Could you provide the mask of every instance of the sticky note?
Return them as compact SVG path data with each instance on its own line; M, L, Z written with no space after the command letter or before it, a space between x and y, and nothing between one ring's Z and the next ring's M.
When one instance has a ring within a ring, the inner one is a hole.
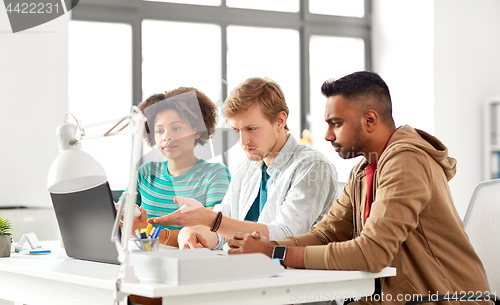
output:
M51 253L51 250L47 249L29 249L25 250L20 250L19 253L24 254L46 254Z

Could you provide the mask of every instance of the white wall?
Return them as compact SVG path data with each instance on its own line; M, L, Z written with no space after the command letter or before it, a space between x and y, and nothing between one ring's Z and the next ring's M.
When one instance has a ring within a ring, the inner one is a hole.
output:
M413 126L424 129L437 136L449 149L449 153L458 160L457 174L450 183L451 191L459 214L463 217L474 188L482 179L482 121L481 114L483 101L487 96L500 94L500 20L500 1L494 0L375 0L373 10L373 46L374 70L379 72L387 82L393 94L396 120L398 124L409 122ZM414 104L406 111L398 112L402 101ZM434 118L432 123L427 122L429 117Z
M393 104L393 115L397 127L406 124L426 131L432 134L434 130L434 80L433 71L434 67L433 44L434 29L433 22L433 0L373 0L372 29L372 47L373 71L378 73L387 83L391 92Z
M57 154L57 144L54 130L62 121L68 105L67 56L67 28L69 13L52 21L29 30L13 34L3 5L0 5L0 105L1 109L0 132L1 145L0 154L0 206L21 206L52 207L50 196L46 189L47 175L50 166Z
M448 147L451 155L458 159L458 173L451 183L453 196L458 210L464 214L474 187L483 179L482 142L482 104L488 96L500 94L500 0L435 0L435 97L436 133Z

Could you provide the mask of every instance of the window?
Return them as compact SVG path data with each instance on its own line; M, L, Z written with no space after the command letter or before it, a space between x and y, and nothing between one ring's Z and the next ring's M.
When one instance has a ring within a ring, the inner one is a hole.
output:
M297 30L231 26L228 29L228 51L227 55L228 61L228 75L227 79L229 91L248 78L256 76L261 77L267 77L277 82L281 87L284 93L291 114L287 122L288 126L295 136L300 134L300 77L299 64L300 60L299 47L299 35Z
M323 153L335 164L340 181L347 181L350 171L355 164L359 162L359 158L346 160L342 160L334 150L330 143L324 140L324 138L327 128L327 124L324 119L324 111L326 102L326 98L321 94L321 86L324 81L331 78L338 78L356 71L364 70L365 65L364 58L364 44L363 39L312 35L310 42L310 80L311 94L310 98L311 102L310 113L310 130L313 135L312 146Z
M81 48L99 49L101 53L94 54L103 62L120 62L110 74L108 66L100 64L100 75L95 76L97 70L81 65L73 64L70 82L73 97L88 89L86 81L96 82L92 86L97 89L104 83L121 82L119 86L114 84L103 89L112 92L128 93L128 97L106 98L123 104L110 106L117 113L139 103L149 95L182 86L196 87L203 91L220 107L230 91L247 78L254 76L269 77L280 84L285 94L290 112L288 123L292 134L298 139L303 129L308 128L313 132L315 147L331 157L345 181L343 173L351 165L332 156L334 152L323 139L325 125L323 117L324 98L319 91L321 83L330 77L338 77L356 70L370 70L370 28L367 16L369 0L308 0L309 6L298 0L167 0L127 2L111 0L80 2L72 16L73 20L88 21L81 23L82 27L100 24L127 26L127 39L104 28L94 35L70 31L70 41L82 40ZM214 149L228 151L224 161L232 171L245 155L237 145L232 149L225 147ZM73 107L86 108L88 98L72 98ZM231 146L235 141L217 141ZM99 91L94 91L93 96L105 96ZM83 55L74 55L71 47L70 54L73 59ZM95 37L108 37L102 42ZM219 123L223 126L224 120L220 118Z
M142 25L142 52L143 56L142 69L142 82L143 100L155 93L161 93L182 86L196 87L205 93L215 104L221 102L221 34L219 25L145 20Z
M316 14L327 15L339 16L356 17L364 17L364 0L309 0L309 9L310 13Z
M69 25L69 111L84 125L103 122L126 115L130 112L132 101L132 37L131 26L127 24L79 21L71 21ZM128 183L128 179L130 174L131 136L123 135L114 137L86 140L82 142L82 149L87 152L104 166L111 189L125 189ZM113 125L91 128L87 133L102 134Z

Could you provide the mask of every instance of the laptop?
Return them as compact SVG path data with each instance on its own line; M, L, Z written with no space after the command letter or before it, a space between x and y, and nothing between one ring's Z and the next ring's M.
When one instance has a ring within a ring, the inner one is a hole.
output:
M60 231L66 252L68 256L77 259L114 264L119 264L118 259L118 254L115 243L111 241L111 235L112 229L116 215L112 194L108 182L106 182L98 186L88 190L65 194L51 194L52 201ZM119 238L122 233L119 231Z

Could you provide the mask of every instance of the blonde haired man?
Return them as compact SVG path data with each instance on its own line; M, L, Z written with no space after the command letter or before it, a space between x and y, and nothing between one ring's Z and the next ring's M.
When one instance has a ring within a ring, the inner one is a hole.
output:
M270 79L250 78L238 86L230 95L224 104L223 115L229 122L231 127L240 135L239 143L248 157L232 174L232 179L228 191L221 204L215 207L213 211L206 209L196 209L183 212L179 210L169 215L149 220L152 224L194 226L181 229L178 238L180 248L187 248L205 247L210 248L221 248L235 232L262 232L263 236L274 240L307 232L324 214L328 210L335 198L337 187L337 173L332 163L323 155L309 146L300 144L288 131L287 123L288 109L283 92L278 84ZM178 204L183 204L183 199L178 199Z

